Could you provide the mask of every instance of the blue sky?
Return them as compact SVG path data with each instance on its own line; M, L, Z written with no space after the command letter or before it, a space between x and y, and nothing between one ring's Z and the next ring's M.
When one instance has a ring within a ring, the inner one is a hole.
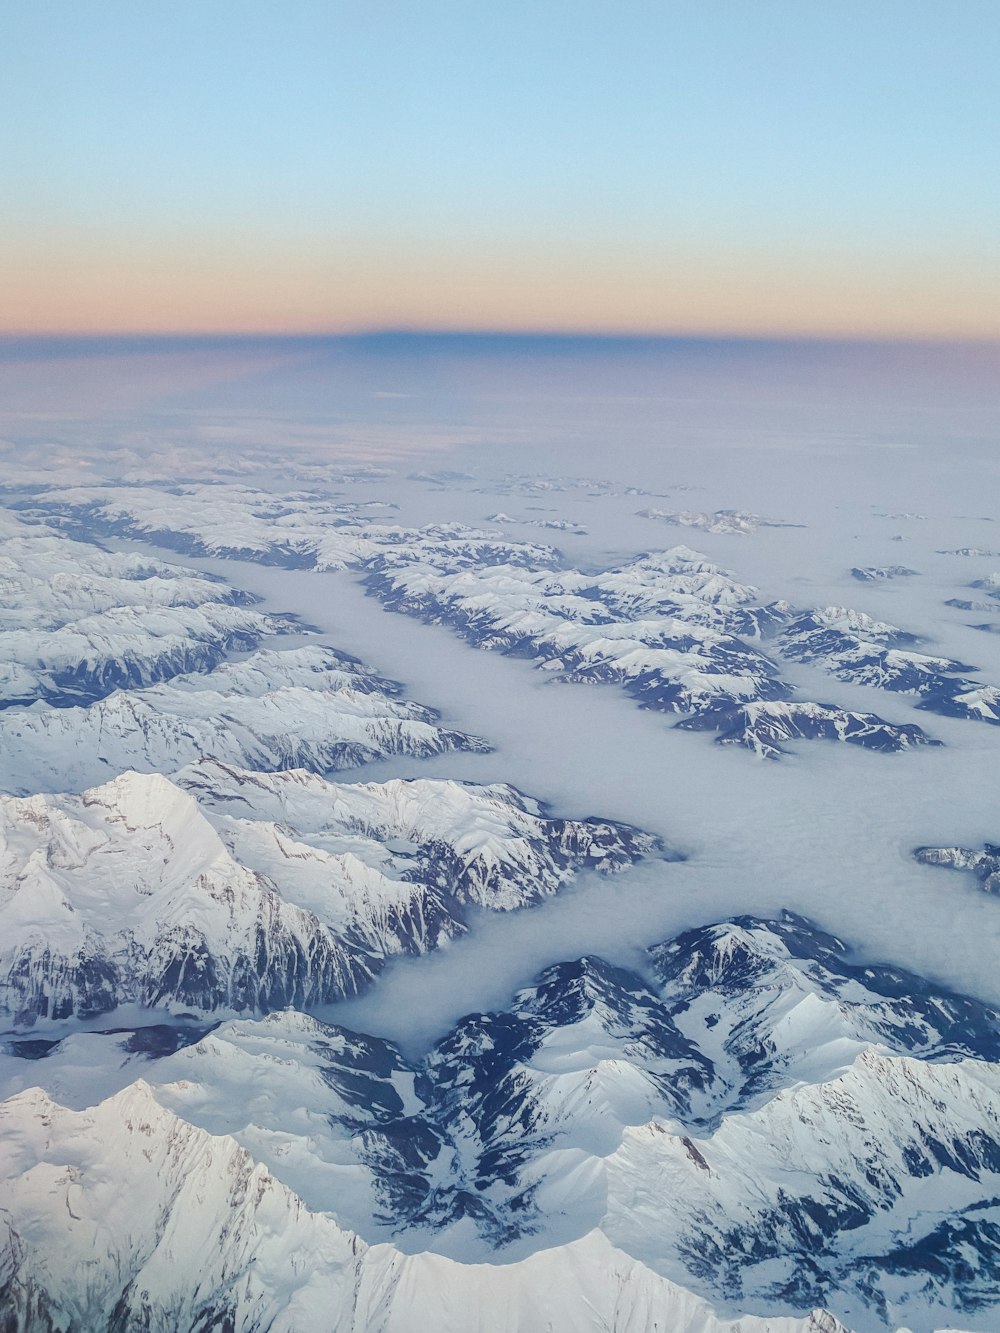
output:
M979 0L794 3L790 0L450 2L192 0L33 0L0 13L0 103L8 133L4 156L6 234L0 264L11 329L341 329L394 326L937 334L1000 334L1000 6Z

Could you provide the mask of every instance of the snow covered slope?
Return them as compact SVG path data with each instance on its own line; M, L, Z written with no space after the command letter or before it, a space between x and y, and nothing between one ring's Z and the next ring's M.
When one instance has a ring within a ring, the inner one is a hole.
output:
M505 541L501 535L458 524L436 524L417 529L369 521L353 507L303 491L279 496L241 484L188 484L171 488L98 486L48 490L21 505L34 513L58 519L73 531L86 536L127 536L146 540L186 554L238 558L285 567L333 570L357 567L375 558L413 560L432 555L454 567L485 563L553 563L556 554L550 547Z
M707 713L686 718L676 724L680 730L717 730L717 744L742 746L765 758L777 758L784 753L784 743L802 739L822 739L839 741L885 752L895 752L918 745L936 745L941 743L926 735L917 725L888 723L877 714L846 710L830 704L775 701L750 703L738 709L727 709L720 714Z
M1000 846L986 842L980 851L959 847L938 847L926 846L915 849L914 856L917 861L929 865L969 872L975 877L983 891L995 895L1000 895Z
M916 651L918 637L861 612L842 607L831 606L796 617L778 636L775 647L788 659L817 664L842 680L895 692L919 696L918 708L953 716L1000 722L1000 714L992 706L1000 696L996 687L981 686L963 674L977 669L969 664Z
M45 492L27 503L42 515L56 515L85 533L123 533L165 543L177 549L313 568L365 570L365 586L390 609L449 627L476 646L529 657L561 680L620 683L645 707L689 714L730 740L776 758L782 751L765 733L781 725L785 739L825 738L881 749L899 749L924 739L919 727L901 727L880 717L809 703L793 722L763 724L756 737L741 711L747 705L791 700L793 693L759 643L796 616L785 601L761 605L756 590L685 546L645 556L597 575L560 567L556 551L455 524L410 529L365 523L338 513L331 503L302 493L278 497L243 486L200 486L169 494L154 489L98 487ZM903 651L899 644L912 637L849 611L850 627L826 625L830 612L801 614L778 644L788 657L820 661L841 678L922 693L924 706L964 716L988 717L988 709L965 708L957 699L976 683L947 673L967 670L959 663ZM747 531L765 521L735 510L712 515L667 515L715 531ZM857 636L857 629L886 632L874 645Z
M1000 1206L996 1196L1000 1178L1000 1068L975 1062L937 1065L867 1052L843 1075L822 1085L789 1089L755 1112L727 1118L713 1133L690 1144L653 1124L626 1130L621 1147L605 1164L610 1207L604 1228L611 1241L666 1275L683 1274L692 1287L737 1304L807 1307L821 1301L846 1318L871 1327L880 1314L889 1328L901 1321L920 1329L948 1324L956 1314L988 1319L1000 1292ZM667 1196L671 1209L656 1205Z
M787 603L759 604L756 591L686 547L677 547L598 575L503 568L443 573L416 564L371 574L365 582L392 609L449 625L478 646L534 657L539 666L566 680L621 683L644 707L687 713L681 728L718 731L721 743L742 745L770 758L781 756L783 740L832 739L881 750L897 750L929 741L919 726L890 723L876 714L853 712L833 705L791 700L792 692L759 642L793 616ZM961 664L883 649L880 680L872 680L871 657L876 651L827 626L819 613L799 618L776 642L786 656L828 663L832 650L851 651L866 671L837 661L842 678L884 684L895 672L893 688L904 688L901 671L923 683L928 671L961 670ZM838 612L854 628L858 613ZM815 629L822 635L822 646L806 639ZM952 693L971 682L949 681Z
M234 1141L193 1127L160 1106L141 1082L90 1111L65 1110L36 1089L0 1105L0 1297L8 1333L85 1333L98 1329L175 1333L181 1329L245 1333L418 1333L441 1327L476 1329L478 1333L580 1333L669 1329L671 1333L845 1333L838 1322L820 1310L803 1318L720 1320L705 1302L615 1249L600 1235L508 1266L460 1265L436 1255L405 1255L390 1245L368 1246L325 1215L316 1215Z
M126 770L171 773L185 765L208 757L239 766L268 771L297 767L325 772L396 754L423 757L453 749L486 751L487 742L439 726L436 712L398 697L399 688L348 656L315 644L283 651L261 650L238 662L225 662L211 671L181 675L151 688L118 691L85 707L11 708L0 714L0 784L21 793L40 790L80 790Z
M42 1059L4 1061L8 1089L13 1068L81 1105L126 1083L147 1079L156 1103L203 1131L231 1136L311 1208L383 1251L390 1242L431 1267L460 1259L468 1276L501 1247L507 1280L539 1264L555 1282L570 1254L608 1241L648 1273L724 1307L799 1313L824 1304L858 1330L950 1328L959 1313L980 1329L1000 1290L996 1243L1000 1218L1000 1014L974 1000L942 990L912 974L856 961L841 942L789 914L773 921L744 918L694 930L651 949L645 977L594 957L552 966L500 1013L468 1015L420 1062L407 1061L392 1044L285 1011L259 1021L231 1021L162 1057L163 1033L78 1034L55 1044ZM26 1093L6 1103L16 1141ZM53 1203L51 1227L69 1225ZM83 1127L75 1142L89 1142L97 1131Z
M289 618L263 614L251 608L252 598L216 580L143 556L107 552L4 513L0 519L4 539L0 565L0 708L42 700L61 705L88 702L125 687L143 686L187 671L212 669L231 651L254 649L265 636L300 628Z
M785 527L789 524L766 519L747 511L732 509L717 510L711 513L690 510L671 511L653 507L637 511L640 517L652 519L671 525L691 528L718 534L732 534L751 535L763 527Z
M270 775L204 763L179 775L185 790L161 776L128 773L80 796L0 797L0 1010L19 1022L101 1013L127 1003L202 1011L256 1011L318 1003L356 991L395 953L425 951L461 930L467 904L510 911L555 892L582 867L613 871L656 849L656 839L620 824L552 820L512 789L431 780L339 787L301 769Z

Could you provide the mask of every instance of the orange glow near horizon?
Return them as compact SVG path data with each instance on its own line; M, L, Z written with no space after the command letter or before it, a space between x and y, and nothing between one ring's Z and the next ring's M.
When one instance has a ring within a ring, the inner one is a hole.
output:
M756 250L718 254L680 245L627 256L577 244L554 250L514 245L459 249L430 244L401 253L389 244L347 242L335 237L292 248L236 240L185 248L168 242L158 245L54 244L51 237L20 248L18 265L0 273L4 294L3 331L11 334L218 333L346 333L384 327L489 331L967 339L1000 338L1000 302L984 298L995 277L976 265L942 267L921 256L877 257L819 252L779 257Z

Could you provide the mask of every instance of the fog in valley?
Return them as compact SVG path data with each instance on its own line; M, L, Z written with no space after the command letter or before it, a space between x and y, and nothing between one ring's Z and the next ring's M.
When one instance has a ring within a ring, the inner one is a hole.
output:
M567 566L594 571L682 543L760 589L761 602L783 597L798 607L850 606L920 636L922 649L976 666L979 681L1000 682L1000 635L969 627L990 617L943 605L1000 565L1000 557L939 554L956 548L1000 548L1000 469L991 410L998 366L988 349L880 346L415 339L137 350L124 363L119 348L47 359L59 414L43 412L40 395L6 419L10 449L44 473L80 441L85 474L100 479L102 431L109 451L158 476L226 476L249 453L256 461L244 484L327 494L320 469L309 484L288 470L376 462L386 475L337 488L349 501L392 503L380 521L409 525L456 522L495 529L498 512L508 537L557 545ZM794 743L780 763L712 743L712 734L675 730L676 716L640 709L616 687L555 684L531 663L475 650L446 628L384 611L353 574L267 568L241 561L186 559L264 597L268 608L302 614L331 644L355 652L442 712L446 724L486 736L494 753L379 762L350 775L351 780L421 773L513 784L566 815L614 817L654 831L688 859L671 865L652 860L612 880L593 876L534 911L479 919L468 937L429 957L398 961L366 996L328 1008L324 1016L419 1047L464 1013L501 1004L548 963L592 952L642 967L642 950L677 930L737 913L803 912L862 951L996 1001L1000 908L971 880L915 864L910 852L924 843L977 847L1000 832L996 799L1000 729L916 710L910 697L841 682L816 666L781 664L801 696L919 724L944 746L888 755L816 741ZM673 511L745 510L777 523L746 535L675 526L639 514L650 506ZM850 577L852 566L911 566L919 576L868 585ZM536 526L554 519L577 532Z

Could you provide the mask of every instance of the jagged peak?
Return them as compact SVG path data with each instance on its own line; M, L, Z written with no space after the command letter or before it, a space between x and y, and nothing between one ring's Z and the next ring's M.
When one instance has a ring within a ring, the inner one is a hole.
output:
M0 1112L16 1118L25 1112L30 1119L44 1120L44 1118L68 1109L52 1097L47 1090L38 1084L14 1093L0 1103Z
M152 1086L144 1079L140 1077L86 1111L80 1112L60 1102L41 1086L35 1086L13 1094L0 1103L0 1108L13 1119L26 1124L36 1120L43 1123L54 1118L85 1116L99 1118L108 1112L120 1116L139 1114L153 1123L166 1123L176 1121L190 1128L157 1100Z
M766 930L754 929L755 923L745 919L722 923L688 932L671 941L651 947L648 951L659 979L663 982L685 982L697 988L733 980L743 982L773 968L788 957L788 952L777 937Z
M596 955L588 955L574 960L553 964L542 972L533 986L520 992L514 1001L518 1008L543 1011L554 1005L579 1007L581 1014L609 1001L619 1004L627 999L640 996L652 998L639 974L615 965Z
M669 573L669 566L683 566L685 572L701 572L713 574L728 574L727 570L711 561L702 553L682 542L663 551L644 553L633 564L651 568L660 568ZM689 570L689 566L697 566L696 571Z
M648 952L658 979L671 988L701 988L720 985L742 987L787 967L819 960L835 964L847 954L844 944L805 918L786 910L779 917L769 919L745 915L683 933L674 939L651 947Z
M255 1035L260 1032L312 1037L322 1037L328 1039L332 1036L338 1036L346 1030L331 1025L297 1009L286 1007L253 1020L236 1019L223 1022L215 1031L215 1036L222 1037L230 1035Z
M141 1076L98 1106L101 1107L112 1107L121 1112L140 1112L151 1119L165 1122L178 1121L178 1117L156 1099L152 1086Z
M128 770L104 784L83 793L82 802L85 807L104 807L112 819L120 819L132 830L159 828L169 832L197 825L208 831L210 827L193 796L163 774Z
M818 626L856 634L865 634L880 638L897 636L902 632L897 626L878 620L867 613L843 606L830 605L822 608L817 608L806 614L802 619L815 621Z

